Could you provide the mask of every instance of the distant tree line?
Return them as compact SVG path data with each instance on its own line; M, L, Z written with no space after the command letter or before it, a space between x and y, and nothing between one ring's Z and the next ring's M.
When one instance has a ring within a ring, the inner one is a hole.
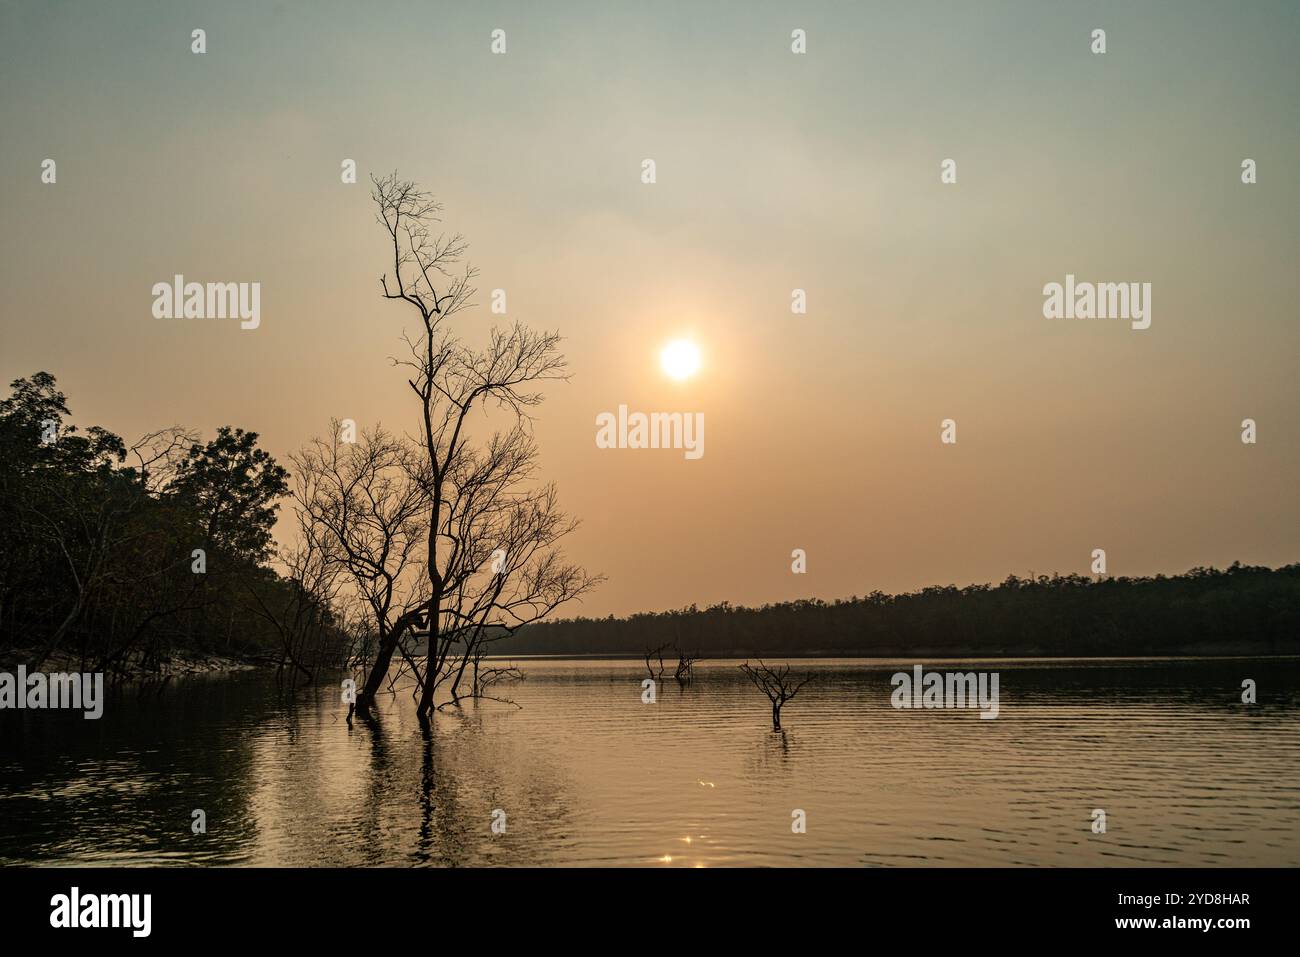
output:
M0 402L0 659L18 658L37 669L54 654L71 655L87 670L118 672L154 668L178 655L265 656L309 678L325 660L338 657L347 641L335 621L328 594L310 590L311 581L291 575L293 554L283 574L273 566L272 528L278 500L287 492L287 473L257 444L258 434L224 426L205 444L194 431L172 425L130 443L98 426L81 430L68 422L69 408L52 375L44 372L13 381L9 397Z
M999 585L942 586L892 596L876 590L867 596L832 601L802 600L746 608L723 604L617 618L579 618L531 624L509 642L508 654L596 654L640 657L666 640L697 650L702 657L793 656L1121 656L1179 654L1300 654L1300 563L1275 569L1234 564L1225 570L1197 567L1182 575L1093 579L1078 575L1009 577Z

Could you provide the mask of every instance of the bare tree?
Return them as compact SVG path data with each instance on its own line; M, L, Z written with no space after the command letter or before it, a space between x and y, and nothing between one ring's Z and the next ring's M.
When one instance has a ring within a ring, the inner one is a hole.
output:
M354 673L368 674L377 648L377 631L369 613L369 608L352 596L344 594L339 597L337 623L346 643L342 659L344 669Z
M138 464L138 474L141 488L152 494L160 492L178 476L180 467L189 449L200 441L199 431L174 425L145 434L126 451Z
M693 681L693 666L700 658L699 651L685 652L676 645L673 646L679 656L674 676L680 685Z
M482 348L471 348L449 330L448 320L472 305L474 269L462 263L467 247L464 237L436 232L442 209L427 193L394 175L373 179L378 218L387 233L392 266L380 279L383 297L404 303L418 322L414 334L402 334L409 355L393 361L407 372L409 387L418 402L420 422L418 437L426 541L420 558L428 584L417 610L430 638L424 666L412 665L419 687L418 715L430 714L437 689L449 680L453 698L459 696L462 676L486 641L497 640L591 590L601 579L564 560L557 543L577 525L559 510L554 487L534 485L537 449L532 438L530 411L542 401L541 383L568 377L556 332L535 332L517 322L508 330L491 329ZM387 670L399 633L380 634L376 658L357 704L364 710ZM482 434L491 415L504 416L508 425Z
M666 643L653 648L647 648L644 655L645 663L649 677L657 682L661 679L665 669L663 654L668 645ZM652 658L658 658L658 665L657 672L652 663Z
M765 693L772 705L772 722L774 731L781 731L780 715L782 707L790 700L814 677L810 674L800 678L791 676L789 664L773 668L760 661L756 670L747 662L739 667L755 686Z
M480 645L472 654L471 689L469 697L487 699L519 706L511 699L490 693L499 685L524 681L526 677L523 671L512 663L497 665L485 663L485 645ZM453 698L441 707L457 704L462 696L456 693L453 686Z
M322 666L342 664L342 649L338 648L343 632L335 623L344 568L331 554L330 543L322 542L308 523L312 521L309 512L299 507L297 511L300 527L298 543L280 553L279 563L284 570L279 589L263 589L263 581L245 579L244 584L258 614L271 624L279 638L281 647L277 673L277 681L289 665L291 686L296 686L298 677L313 682ZM263 578L275 576L274 570L266 569Z
M429 502L420 464L408 443L378 427L363 431L356 442L342 442L340 423L332 420L329 439L317 439L293 456L295 509L302 538L325 565L343 569L349 578L351 595L367 609L369 629L375 637L374 658L368 661L368 677L357 697L372 700L388 674L395 652L408 659L413 641L409 634L424 622L429 594L427 578L423 573Z

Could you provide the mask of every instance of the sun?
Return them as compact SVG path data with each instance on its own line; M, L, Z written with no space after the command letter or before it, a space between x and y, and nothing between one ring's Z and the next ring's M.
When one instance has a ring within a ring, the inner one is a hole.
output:
M660 354L661 365L665 373L673 379L682 380L688 379L698 371L701 363L699 350L693 342L683 339L671 341Z

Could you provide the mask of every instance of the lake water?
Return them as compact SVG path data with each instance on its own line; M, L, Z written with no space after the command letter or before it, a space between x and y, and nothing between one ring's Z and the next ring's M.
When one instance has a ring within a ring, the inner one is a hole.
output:
M1000 716L980 721L977 711L905 711L890 707L890 676L913 662L801 661L793 667L817 676L783 712L784 732L771 731L769 705L730 662L702 662L688 687L666 679L654 704L641 703L641 662L550 660L520 661L528 679L504 690L520 707L485 701L439 712L427 735L416 720L409 689L380 699L376 726L346 723L337 682L284 696L266 672L211 675L117 689L98 722L65 712L0 712L0 863L99 864L346 865L922 866L927 865L1300 865L1300 660L1256 659L1235 661L984 662L959 669L996 670L1000 676ZM1240 703L1244 678L1258 682L1259 704ZM191 834L192 810L206 812L207 833ZM1092 833L1093 809L1106 811L1106 834ZM795 809L806 812L806 834L791 833ZM490 828L497 809L505 812L505 834Z

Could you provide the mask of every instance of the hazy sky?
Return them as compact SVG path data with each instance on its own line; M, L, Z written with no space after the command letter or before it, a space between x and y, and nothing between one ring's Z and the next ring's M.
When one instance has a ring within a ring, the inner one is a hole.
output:
M999 3L160 3L0 3L0 376L55 373L81 425L99 423L129 438L168 424L250 427L280 459L339 417L410 430L417 420L403 378L388 363L412 317L378 295L385 236L373 218L366 175L395 169L434 191L446 206L446 225L470 239L483 306L461 319L471 339L490 326L489 290L507 290L509 317L563 333L574 379L551 388L537 425L545 472L583 523L568 552L610 580L579 609L584 614L887 591L1056 571L1088 573L1091 549L1105 547L1112 575L1176 572L1196 565L1300 561L1300 187L1300 5L1291 2L1090 4ZM153 319L151 286L179 272L191 280L261 282L261 326ZM1136 332L1121 320L1045 320L1042 287L1070 273L1086 281L1152 283L1152 328ZM598 450L594 417L618 409L704 412L707 452L693 462L675 450ZM678 335L699 343L705 367L684 384L662 375L657 353ZM808 574L790 573L791 549L807 549ZM357 160L361 183L340 183L343 159ZM807 289L807 315L790 313L793 288ZM958 443L940 444L942 419L957 420ZM1258 421L1258 444L1240 442L1244 417ZM957 160L957 184L939 183L943 159ZM190 53L192 29L207 30L207 54ZM807 54L790 53L792 29L807 30ZM1239 181L1245 157L1258 162L1258 184ZM41 184L43 159L57 160L57 184ZM1106 29L1107 53L1091 53L1091 30ZM507 54L489 52L494 28L506 30ZM644 158L656 160L657 183L640 182Z

